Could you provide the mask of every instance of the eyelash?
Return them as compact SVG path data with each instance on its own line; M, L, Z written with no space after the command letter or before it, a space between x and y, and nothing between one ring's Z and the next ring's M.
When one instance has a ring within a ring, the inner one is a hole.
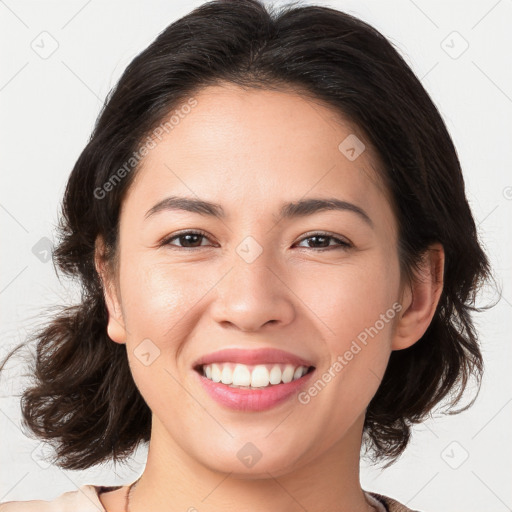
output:
M333 250L332 248L346 250L353 247L352 244L334 236L326 232L314 232L308 234L296 243L300 243L311 238L318 237L322 237L334 240L339 243L337 247L331 246L316 249L311 247L302 247L302 249L312 249L317 251L315 252L321 252ZM171 244L171 241L178 239L187 235L200 235L207 239L209 239L206 232L199 230L188 230L171 236L163 240L160 245L163 246L169 246L173 249L189 250L187 251L198 249L206 246L190 247L185 247L175 246Z

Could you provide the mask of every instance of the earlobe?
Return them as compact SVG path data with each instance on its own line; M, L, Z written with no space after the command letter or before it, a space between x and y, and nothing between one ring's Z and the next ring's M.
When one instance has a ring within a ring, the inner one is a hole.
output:
M107 333L110 339L115 342L121 344L126 344L126 331L123 325L115 318L109 313L109 317L107 327Z
M439 242L431 245L424 255L421 267L421 271L405 289L402 303L404 308L402 314L397 321L392 342L392 350L400 350L408 348L420 339L426 331L432 320L441 296L444 280L444 266L445 256L443 247Z
M113 277L106 266L104 256L104 242L99 236L96 242L95 259L95 267L101 281L104 294L104 298L107 309L108 315L107 333L111 340L121 344L126 343L126 330L124 326L124 322L120 305L113 281Z

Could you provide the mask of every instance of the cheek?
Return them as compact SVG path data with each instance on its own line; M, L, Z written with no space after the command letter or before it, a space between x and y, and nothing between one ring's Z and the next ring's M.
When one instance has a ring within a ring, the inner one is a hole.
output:
M340 266L325 266L325 272L314 275L305 274L301 277L302 287L302 297L308 297L304 301L321 322L314 319L322 334L326 357L319 376L321 382L316 386L320 390L325 386L328 390L317 403L329 403L328 408L341 406L333 416L340 425L344 422L343 414L352 411L350 415L360 413L371 399L377 390L387 365L391 351L392 332L396 315L396 299L399 282L398 262L383 254L369 253Z
M288 299L294 303L298 314L315 322L321 320L319 327L328 337L337 339L355 336L362 330L374 324L393 304L398 281L398 264L392 265L392 259L373 251L367 254L361 254L340 264L321 264L310 262L298 266L287 275L288 286L294 293ZM207 302L206 296L218 282L221 272L216 272L211 264L205 273L205 262L171 264L167 261L152 260L141 254L134 254L121 263L125 270L121 274L121 290L125 323L129 331L145 337L161 339L165 332L168 339L179 339L180 333L186 336L186 325L190 324L203 304Z
M127 332L127 349L132 375L137 387L148 404L152 407L168 407L168 397L172 395L175 403L185 400L180 386L175 380L177 376L173 364L177 353L194 328L199 310L202 306L201 300L212 286L209 278L195 272L160 262L150 262L142 257L137 260L133 257L125 260L125 269L132 268L132 272L125 270L121 280L121 291L123 307L123 315Z
M361 255L339 265L305 266L297 274L293 288L302 301L314 315L322 321L321 328L330 340L338 340L341 348L347 340L357 336L361 331L372 326L392 307L396 300L399 283L398 263L392 258L375 252ZM392 322L385 322L387 326Z
M121 280L121 291L124 317L129 339L134 345L138 340L149 338L163 351L176 349L173 339L177 343L188 335L202 299L212 287L215 281L200 271L199 265L195 270L192 266L185 267L167 262L152 261L142 255L138 257L134 256L125 259L125 270Z

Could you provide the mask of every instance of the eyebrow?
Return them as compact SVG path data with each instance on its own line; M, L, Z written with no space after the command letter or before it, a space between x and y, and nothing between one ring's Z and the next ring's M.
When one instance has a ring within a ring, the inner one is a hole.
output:
M370 217L361 207L349 202L335 198L310 198L282 204L278 216L278 222L284 219L303 217L323 211L348 211L356 214L370 226L373 227L373 223ZM175 196L169 196L156 204L146 212L145 219L161 211L185 211L222 219L226 219L226 214L221 205L200 199Z

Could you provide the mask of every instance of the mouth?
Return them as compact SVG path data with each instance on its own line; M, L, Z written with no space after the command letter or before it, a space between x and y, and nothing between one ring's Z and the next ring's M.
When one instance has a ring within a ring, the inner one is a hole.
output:
M192 366L193 372L197 376L199 384L209 397L222 407L238 412L260 412L273 408L280 404L284 407L292 405L297 406L297 402L290 399L306 386L311 379L316 367L313 362L292 353L273 348L247 349L228 348L204 356L195 361Z
M200 365L194 368L194 373L199 380L199 384L211 399L223 408L239 413L262 412L279 406L286 407L296 407L303 403L292 399L296 396L307 386L315 372L315 366L306 367L302 366L296 368L286 365L283 372L279 365L272 364L269 372L266 365L257 365L253 368L242 368L246 365L229 363L221 364L213 363L209 365ZM229 372L232 368L232 375L229 379Z

